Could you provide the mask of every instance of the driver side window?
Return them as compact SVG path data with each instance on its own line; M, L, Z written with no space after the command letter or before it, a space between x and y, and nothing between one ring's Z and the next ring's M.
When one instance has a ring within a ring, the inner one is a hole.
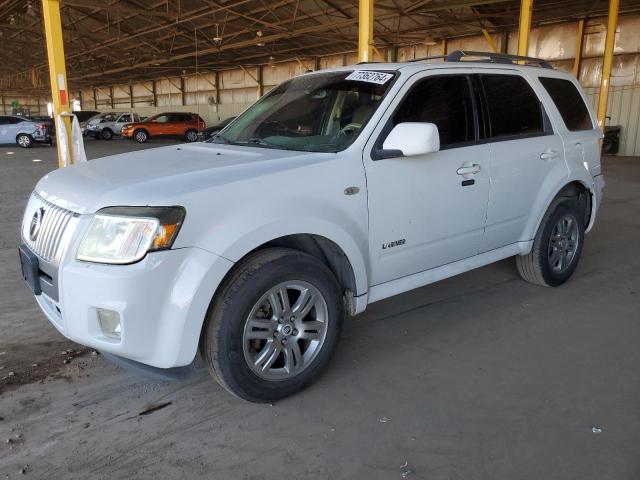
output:
M472 99L467 76L458 76L442 75L428 78L418 81L407 94L393 117L393 126L405 122L422 122L433 123L438 127L441 149L447 148L475 141L475 125Z

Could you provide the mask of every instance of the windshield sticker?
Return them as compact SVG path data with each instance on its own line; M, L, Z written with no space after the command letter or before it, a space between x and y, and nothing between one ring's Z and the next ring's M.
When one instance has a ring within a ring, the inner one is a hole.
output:
M364 82L377 84L382 85L389 81L393 76L393 74L373 71L364 71L355 71L348 75L345 79L346 80L360 81Z

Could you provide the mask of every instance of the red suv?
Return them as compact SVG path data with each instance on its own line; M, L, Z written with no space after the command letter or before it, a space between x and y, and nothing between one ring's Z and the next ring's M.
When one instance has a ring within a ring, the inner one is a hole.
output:
M180 137L189 142L194 142L198 140L198 132L206 127L204 120L198 114L190 113L174 112L176 113L161 113L148 118L143 121L125 125L122 130L122 137L132 138L139 143L143 143L152 137Z

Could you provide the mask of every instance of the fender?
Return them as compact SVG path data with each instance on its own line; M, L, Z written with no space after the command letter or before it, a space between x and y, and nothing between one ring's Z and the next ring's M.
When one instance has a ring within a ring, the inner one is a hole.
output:
M590 222L585 232L588 233L594 224L596 214L597 204L594 183L593 179L589 173L585 171L584 175L578 172L574 172L568 177L557 183L551 191L553 193L543 195L542 192L536 202L537 205L542 205L544 208L539 209L537 215L531 215L524 232L522 236L523 240L529 241L529 248L521 254L528 254L533 245L533 241L544 216L552 202L562 190L566 186L571 183L577 182L581 184L590 192L591 198L591 211Z

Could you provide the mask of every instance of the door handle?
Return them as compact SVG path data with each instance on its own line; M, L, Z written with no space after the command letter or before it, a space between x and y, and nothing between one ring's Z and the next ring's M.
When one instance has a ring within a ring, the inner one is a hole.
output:
M457 169L457 174L462 176L467 175L471 175L479 173L481 170L481 166L478 164L471 164L473 165L469 165L461 166L461 167Z
M549 160L554 159L558 157L558 152L554 150L550 149L546 150L540 154L540 159L545 160Z

